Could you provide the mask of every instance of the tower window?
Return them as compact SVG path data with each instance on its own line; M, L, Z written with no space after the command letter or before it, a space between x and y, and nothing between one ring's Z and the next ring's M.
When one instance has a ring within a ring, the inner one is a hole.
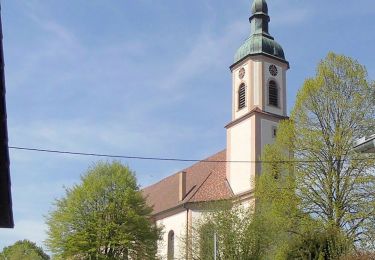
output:
M277 85L275 81L271 80L269 83L268 91L269 101L269 105L275 106L278 107L279 103L279 93Z
M170 232L169 230L168 237L168 246L167 259L169 260L173 260L174 258L174 232L172 229Z
M246 106L246 88L245 84L241 84L238 91L238 109L240 110Z

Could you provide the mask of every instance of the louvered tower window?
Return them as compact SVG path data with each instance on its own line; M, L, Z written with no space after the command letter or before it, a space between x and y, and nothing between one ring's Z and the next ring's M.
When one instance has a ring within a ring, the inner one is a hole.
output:
M240 110L246 106L246 88L245 84L241 84L238 91L238 109Z
M272 81L269 82L269 105L270 105L278 107L279 96L278 89L276 82L272 80Z

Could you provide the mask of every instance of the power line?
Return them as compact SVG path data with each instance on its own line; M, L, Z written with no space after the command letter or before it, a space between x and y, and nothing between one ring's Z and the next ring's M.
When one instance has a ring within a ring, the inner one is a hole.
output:
M78 152L68 151L55 150L47 149L33 148L21 147L9 146L10 149L21 150L39 152L54 153L61 154L76 155L85 156L102 157L113 158L130 159L147 160L168 161L190 162L198 162L202 160L188 159L169 158L151 157L134 156L120 155L105 154L93 153ZM206 161L209 162L227 162L225 161Z
M256 161L240 161L218 160L207 160L189 159L173 158L151 157L136 156L120 155L107 154L93 153L80 152L68 151L57 150L36 148L23 147L13 146L9 146L10 149L36 152L40 152L62 154L84 156L101 157L123 159L150 160L155 161L164 161L187 162L192 162L215 163L313 163L330 162L332 161L314 160L291 160L269 161L258 160ZM375 158L369 157L365 158L361 158L345 159L341 161L347 161L351 160L356 161L375 160Z
M251 163L251 161L237 161L215 160L207 160L189 159L173 158L151 157L134 156L120 155L105 154L93 153L77 152L69 151L53 150L49 149L31 148L23 147L9 146L10 149L21 150L38 152L55 153L59 154L78 155L83 156L104 157L111 158L132 159L143 160L166 161L189 162L196 162L219 163L233 162L238 163Z

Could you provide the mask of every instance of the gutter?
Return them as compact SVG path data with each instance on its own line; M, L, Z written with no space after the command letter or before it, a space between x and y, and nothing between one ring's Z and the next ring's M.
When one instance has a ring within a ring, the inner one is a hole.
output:
M354 146L353 150L358 153L375 153L375 134L368 137L364 137L356 141L356 145Z
M264 52L260 52L258 53L251 53L249 54L237 61L229 67L231 71L232 71L234 67L238 64L239 64L249 57L261 55L263 55L270 58L278 60L278 61L287 65L287 66L289 70L290 66L289 62L283 59Z

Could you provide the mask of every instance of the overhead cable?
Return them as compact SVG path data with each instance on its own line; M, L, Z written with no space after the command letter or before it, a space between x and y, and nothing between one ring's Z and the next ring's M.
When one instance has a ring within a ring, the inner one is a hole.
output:
M142 160L161 161L187 162L217 163L280 163L284 164L289 163L313 163L330 162L332 161L316 160L290 160L268 161L263 160L251 161L213 160L184 159L180 158L174 158L152 157L136 156L108 154L94 153L81 152L67 151L48 149L34 148L14 146L9 146L10 149L37 152L51 153L60 154L73 155L82 156L103 157L107 158L128 159ZM340 161L347 161L351 160L356 161L375 160L375 157L367 157L365 158L361 158L345 159Z

